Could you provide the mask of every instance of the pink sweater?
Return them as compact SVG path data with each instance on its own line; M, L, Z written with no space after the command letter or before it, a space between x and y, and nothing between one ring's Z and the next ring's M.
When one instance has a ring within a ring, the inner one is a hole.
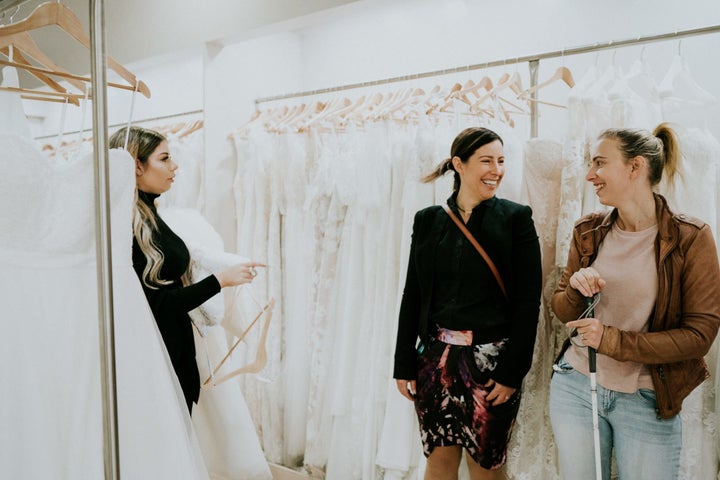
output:
M627 331L647 331L649 319L657 297L658 285L654 243L658 230L656 225L639 232L622 231L615 223L599 248L597 257L592 266L606 282L599 302L595 309L595 316L605 324ZM597 381L599 385L614 391L632 394L640 388L654 389L649 370L643 364L632 362L622 362L601 354L597 354ZM589 375L587 349L571 345L565 355L567 361L577 370L585 375Z

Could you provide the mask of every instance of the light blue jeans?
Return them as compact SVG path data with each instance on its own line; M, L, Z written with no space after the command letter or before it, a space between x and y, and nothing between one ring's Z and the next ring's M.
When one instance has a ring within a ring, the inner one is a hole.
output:
M610 480L611 458L613 447L620 480L674 480L678 478L682 440L681 421L679 414L671 419L657 419L655 391L645 389L629 394L612 391L597 385L602 470L603 480ZM568 480L595 480L594 444L590 378L574 370L563 358L559 361L551 382L550 401L550 419L556 441L562 478Z

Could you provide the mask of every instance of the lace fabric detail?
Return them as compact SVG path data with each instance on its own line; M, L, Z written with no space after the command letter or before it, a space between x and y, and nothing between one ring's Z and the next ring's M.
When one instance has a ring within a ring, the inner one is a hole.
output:
M94 254L94 221L87 220L94 217L94 181L91 155L80 156L70 161L62 159L48 159L38 152L30 142L18 136L0 133L0 143L3 147L3 161L0 167L5 170L0 196L5 200L1 203L8 206L0 217L0 247L41 254ZM112 149L109 162L111 181L110 189L111 205L117 205L124 193L129 169L133 167L132 159L126 151ZM124 264L128 263L127 257L122 256L131 248L131 237L125 229L118 231L115 237L118 241L118 258L124 258Z

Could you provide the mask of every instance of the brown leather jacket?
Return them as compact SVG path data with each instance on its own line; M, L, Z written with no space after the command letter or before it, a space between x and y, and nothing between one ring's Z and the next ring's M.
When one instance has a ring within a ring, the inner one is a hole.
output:
M658 293L648 332L632 332L606 326L597 352L618 360L638 362L649 365L656 393L658 417L671 418L681 410L683 399L710 375L703 357L712 345L720 324L720 271L717 252L711 230L704 222L683 214L675 215L670 211L663 196L655 194L658 229L655 246L658 281ZM552 299L552 309L563 323L576 319L584 309L584 297L568 284L570 276L581 268L590 266L596 258L598 248L617 216L617 209L607 213L595 213L583 217L575 225L567 266Z

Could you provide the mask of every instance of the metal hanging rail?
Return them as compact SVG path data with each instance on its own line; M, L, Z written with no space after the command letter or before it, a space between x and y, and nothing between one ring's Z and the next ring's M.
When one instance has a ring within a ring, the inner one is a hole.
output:
M104 0L90 0L91 74L94 98L92 103L93 117L93 141L94 163L96 260L97 264L99 340L103 433L104 480L120 480L115 351L111 243L108 158L107 129L107 99L106 95L107 83L107 62L104 17Z
M615 40L559 50L492 61L476 64L383 79L299 92L259 98L255 100L256 106L262 103L274 101L315 95L400 82L477 70L492 67L528 62L539 62L540 60L565 56L582 54L621 47L651 43L661 41L716 33L720 33L720 25L714 25L705 27L647 36L640 36L631 39Z
M147 118L143 119L133 120L131 124L135 125L144 124L161 120L178 119L188 116L201 114L205 113L203 109L196 109L196 110ZM50 138L55 138L59 135L56 133L39 136L35 137L35 140L42 140ZM122 121L124 122L108 125L107 128L110 129L127 126L127 121ZM73 131L63 132L63 136L79 134L81 130L75 130ZM84 133L87 130L83 130Z

